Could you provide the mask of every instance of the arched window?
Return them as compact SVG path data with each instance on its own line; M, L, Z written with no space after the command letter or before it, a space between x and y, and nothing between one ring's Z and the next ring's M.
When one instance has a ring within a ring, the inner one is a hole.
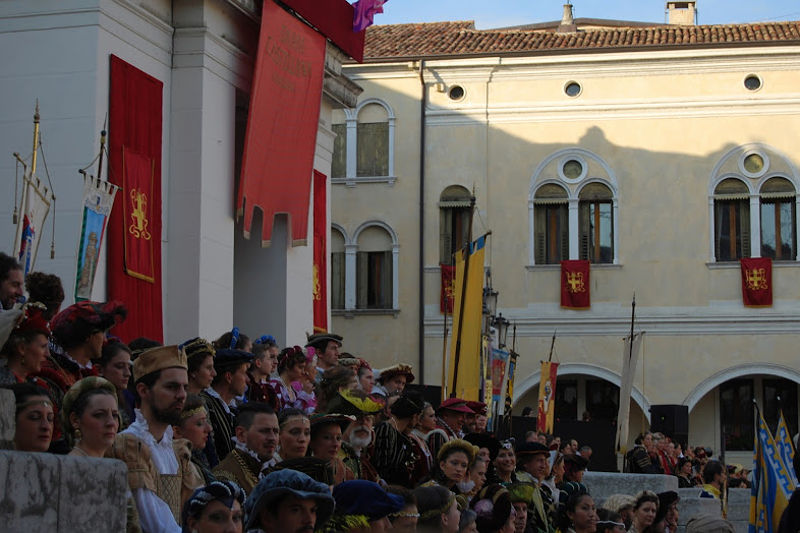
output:
M345 309L345 304L346 271L345 256L345 238L341 231L332 227L331 232L330 246L331 254L331 309Z
M536 264L557 264L562 260L569 259L569 234L568 213L569 201L567 191L559 185L553 184L546 184L538 188L534 196L534 215Z
M383 106L374 103L366 105L359 110L357 117L357 164L356 173L357 177L389 176L389 127L387 111Z
M356 260L356 309L393 309L394 279L393 237L383 228L373 224L363 229L358 233Z
M744 257L750 257L750 235L749 192L746 184L737 178L726 178L719 183L714 191L715 254L718 261L734 261Z
M579 219L580 259L587 259L593 263L613 263L613 235L614 231L613 216L613 196L610 189L602 183L589 183L580 190L579 197Z
M618 236L616 232L618 212L617 181L613 171L604 160L590 151L580 148L566 148L547 156L537 167L532 178L528 201L530 237L529 244L529 260L531 265L557 264L561 261L583 259L595 264L618 264Z
M792 182L782 177L773 177L765 181L760 190L760 207L761 253L762 257L768 257L778 260L794 260L796 256L796 192Z
M372 98L363 101L354 109L334 110L331 129L335 136L333 147L331 174L333 183L345 183L352 187L358 182L394 182L394 136L395 116L390 106L381 100Z
M440 195L439 207L440 211L440 264L449 266L454 264L454 253L463 248L469 237L469 231L471 199L471 194L465 187L454 185L446 188Z

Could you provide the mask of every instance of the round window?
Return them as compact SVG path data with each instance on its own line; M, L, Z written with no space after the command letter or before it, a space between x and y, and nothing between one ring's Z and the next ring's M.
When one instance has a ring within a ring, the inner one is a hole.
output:
M459 100L464 97L465 93L464 88L458 85L453 85L450 89L448 93L450 100Z
M566 84L564 90L567 95L571 97L577 97L581 93L582 89L581 85L577 82L571 81Z
M744 80L744 84L745 88L751 91L755 91L761 88L762 84L762 81L760 77L754 74L749 74Z
M743 165L746 171L751 174L756 175L760 174L764 167L764 160L759 154L753 153L748 155L744 158Z
M582 175L583 171L583 167L581 163L574 159L572 159L565 162L562 168L563 173L566 178L573 180L578 179Z

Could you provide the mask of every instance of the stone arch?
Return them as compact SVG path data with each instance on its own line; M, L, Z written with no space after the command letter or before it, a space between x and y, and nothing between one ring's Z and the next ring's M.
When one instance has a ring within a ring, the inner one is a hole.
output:
M720 371L704 380L693 389L682 403L688 406L690 413L698 402L707 394L723 383L736 378L755 375L768 375L792 380L800 385L800 371L781 365L770 363L747 363L749 364L740 365Z
M621 384L621 376L614 372L598 365L583 363L563 363L559 365L558 372L559 377L571 375L585 375L603 379L619 387ZM512 402L514 404L528 392L540 384L541 376L541 370L537 371L529 375L515 386L514 395ZM645 415L649 423L650 420L650 402L642 392L634 386L632 390L631 397L640 408Z

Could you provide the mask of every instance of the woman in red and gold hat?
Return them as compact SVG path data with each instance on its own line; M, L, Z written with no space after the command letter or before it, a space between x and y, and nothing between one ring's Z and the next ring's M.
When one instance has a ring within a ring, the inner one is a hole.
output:
M50 332L47 320L44 315L45 309L44 304L30 303L25 306L22 320L16 326L5 343L0 350L0 354L7 358L7 365L0 368L0 385L8 385L24 382L39 372L49 353L48 345Z

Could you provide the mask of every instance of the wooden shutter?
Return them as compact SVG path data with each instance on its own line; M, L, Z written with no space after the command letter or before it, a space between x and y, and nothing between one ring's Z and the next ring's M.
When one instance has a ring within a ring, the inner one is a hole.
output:
M356 308L361 309L366 309L368 305L368 292L369 270L368 252L357 252L356 257L356 276L357 280L356 293Z

